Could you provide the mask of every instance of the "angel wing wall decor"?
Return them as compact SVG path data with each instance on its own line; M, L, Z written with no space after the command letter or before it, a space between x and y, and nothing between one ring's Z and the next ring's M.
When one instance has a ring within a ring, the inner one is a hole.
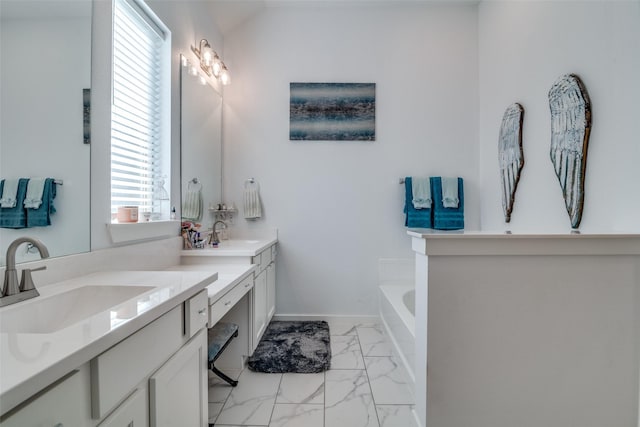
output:
M522 106L518 103L513 103L505 111L500 129L498 146L500 171L502 190L502 203L505 220L506 223L510 222L517 186L520 178L521 171L524 165L524 158L522 142L522 130L524 110Z
M571 73L562 76L554 82L548 94L551 114L551 136L550 157L563 192L566 208L570 218L572 228L578 228L581 221L584 199L584 187L588 144L591 125L591 107L589 97L585 87L579 78Z

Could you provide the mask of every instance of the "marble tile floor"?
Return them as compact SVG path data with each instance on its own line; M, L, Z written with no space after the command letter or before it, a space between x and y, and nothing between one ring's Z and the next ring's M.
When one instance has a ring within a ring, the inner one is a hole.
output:
M377 324L354 324L329 322L331 335L332 365L329 371L317 374L272 374L256 373L246 369L240 372L228 373L240 381L234 389L210 373L209 388L209 422L217 427L410 427L416 426L411 410L414 404L413 391L407 384L405 371L392 354L391 345L381 326Z

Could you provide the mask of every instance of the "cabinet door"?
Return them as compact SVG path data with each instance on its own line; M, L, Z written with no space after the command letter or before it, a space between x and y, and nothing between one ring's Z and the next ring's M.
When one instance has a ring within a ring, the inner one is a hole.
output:
M177 352L157 371L150 378L149 385L150 427L208 427L207 412L207 337L206 330L202 329L186 344Z
M266 322L268 323L271 319L275 313L276 297L276 272L275 263L272 262L267 268L267 280L267 300L266 298L267 306L267 317Z
M110 415L103 422L98 425L98 427L143 427L148 426L147 393L146 387L137 390Z
M88 370L75 371L40 394L15 413L5 419L0 419L1 427L74 427L87 426L91 425L89 406L89 385Z
M267 296L266 272L264 271L255 277L253 296L253 333L252 335L253 343L252 347L254 351L265 330L267 322L267 306L266 302Z

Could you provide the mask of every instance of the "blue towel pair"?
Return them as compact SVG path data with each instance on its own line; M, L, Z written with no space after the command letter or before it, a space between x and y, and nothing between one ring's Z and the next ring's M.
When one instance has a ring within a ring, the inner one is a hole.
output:
M433 211L433 228L441 230L451 230L464 229L464 203L463 182L463 178L458 178L458 208L452 208L444 207L442 185L442 181L441 177L431 177L431 188L434 202Z
M55 213L56 209L53 205L53 200L56 196L56 188L53 178L46 178L44 186L41 205L36 209L24 209L24 201L27 190L28 179L22 177L19 181L16 197L17 202L15 207L11 208L0 208L0 228L4 228L19 229L29 227L38 227L51 225L51 214ZM0 193L1 195L4 187L4 179L0 183Z
M412 186L412 177L405 177L405 204L404 208L405 218L405 226L412 228L432 228L442 230L455 230L464 228L464 203L463 182L463 178L458 178L458 208L444 208L443 201L442 181L441 177L430 177L431 197L433 201L431 208L415 209L412 202L413 197Z

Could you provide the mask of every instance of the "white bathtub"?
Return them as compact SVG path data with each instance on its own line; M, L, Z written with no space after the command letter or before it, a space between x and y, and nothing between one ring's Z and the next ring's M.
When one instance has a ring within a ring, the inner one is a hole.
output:
M409 376L410 381L415 384L414 366L415 362L415 295L414 284L402 282L397 284L385 284L380 286L380 317L394 347L395 352L400 358L404 365Z

